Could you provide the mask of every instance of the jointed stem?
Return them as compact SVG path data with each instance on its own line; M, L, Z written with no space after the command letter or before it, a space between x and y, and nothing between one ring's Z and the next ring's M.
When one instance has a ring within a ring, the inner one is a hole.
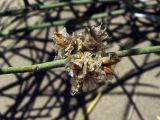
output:
M121 57L130 56L143 54L154 53L160 53L160 46L151 46L153 47L139 48L132 49L119 51L116 52L117 56Z
M37 71L50 69L60 67L64 67L65 65L65 60L63 59L59 60L56 60L49 62L39 64L24 66L7 67L4 67L0 68L0 74L4 74L17 73L32 72L36 72ZM123 50L115 52L117 55L117 56L121 57L130 56L143 54L154 53L160 53L160 46L151 46L153 47L139 48L131 49L127 50Z
M77 18L72 17L74 18L69 18L65 19L57 20L49 22L41 22L41 23L30 26L17 29L11 30L7 32L0 32L0 36L5 37L7 37L14 34L21 32L27 31L31 31L36 29L40 29L47 28L53 26L58 26L68 24L73 24L75 20L77 23ZM92 16L82 17L79 20L79 22L82 22L86 20L94 20L107 17L107 16L112 15L121 15L127 13L125 12L130 12L130 11L126 11L126 9L125 8L121 8L119 9L110 11L99 13L93 14ZM43 5L38 7L37 9L43 10L46 9L58 7L63 6L69 5L71 4L76 5L81 4L92 3L95 1L91 0L83 0L79 1L73 0L69 2L52 3L54 4L47 5ZM147 9L159 7L159 5L155 3L149 3L151 4L147 4L144 6L140 5L135 8L132 10L131 11L132 13L133 11L136 12L141 13L145 9ZM11 15L12 11L15 15L17 15L21 13L22 16L25 12L26 13L25 9L23 10L24 9L7 11L5 12L9 12L9 14L4 12L0 13L0 17L3 16L7 15ZM118 0L97 0L97 2L115 2ZM34 8L33 10L36 8L34 7L32 8ZM28 9L31 10L33 9Z
M28 30L26 31L31 31L37 29L42 29L47 28L53 26L58 26L63 25L67 23L73 24L74 22L75 20L76 22L76 18L67 18L69 19L64 19L48 22L43 22L32 26L28 26L27 28L25 27L17 29L14 29L4 33L2 32L0 32L0 36L5 37L7 37L16 33L22 32ZM110 14L111 15L121 15L125 13L127 11L124 9L117 9L119 10L114 10L110 12L105 12L94 14L94 15L81 18L81 21L80 22L87 20L94 20L106 17Z
M49 4L39 5L35 4L31 5L28 7L18 9L14 9L1 12L0 13L0 17L9 16L15 16L24 14L34 11L39 10L43 10L54 9L58 7L63 7L71 5L75 5L73 6L77 5L86 4L90 4L95 3L95 1L94 0L78 0L80 1L74 0L72 0L68 2L54 2ZM150 3L145 5L139 4L138 4L136 8L140 9L141 8L145 9L159 7L159 4L154 3L150 2ZM102 3L118 2L120 1L118 0L96 0L96 2L97 2Z
M54 9L58 7L63 7L71 5L77 5L86 4L90 4L95 2L94 0L82 0L78 1L76 0L72 0L68 2L54 2L49 4L39 5L35 4L28 6L30 7L25 8L15 9L9 10L2 12L0 12L0 17L6 16L10 16L13 15L11 16L17 15L24 14L34 11L39 10L43 10ZM96 2L103 3L106 2L104 3L111 2L118 2L118 0L96 0Z

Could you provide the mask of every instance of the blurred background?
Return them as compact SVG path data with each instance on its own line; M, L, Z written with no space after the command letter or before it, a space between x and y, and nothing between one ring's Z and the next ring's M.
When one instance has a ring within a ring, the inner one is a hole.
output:
M0 119L3 120L84 120L156 120L160 113L160 54L148 54L146 55L142 55L122 58L120 63L116 66L117 78L110 83L108 87L100 86L99 89L103 88L100 92L95 90L87 93L81 93L75 96L70 95L71 84L67 73L64 68L60 68L32 73L21 73L4 75L0 75ZM119 44L125 49L160 45L160 0L67 0L0 0L0 67L9 66L16 66L36 64L54 60L55 54L53 47L53 42L51 38L54 32L66 27L69 33L81 31L87 26L98 25L102 23L106 26L109 34L112 39L108 42L110 45ZM88 112L89 105L94 99L98 99L97 104L93 107L92 111Z

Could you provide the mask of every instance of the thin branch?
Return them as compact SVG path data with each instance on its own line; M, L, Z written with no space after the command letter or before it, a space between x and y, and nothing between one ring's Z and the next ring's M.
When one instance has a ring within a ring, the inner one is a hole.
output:
M4 74L17 73L32 72L36 72L42 70L46 70L54 68L63 67L65 66L65 60L63 59L59 60L56 60L49 62L39 64L24 66L7 67L1 67L0 70L0 74ZM160 53L160 46L151 46L153 47L139 48L131 49L127 50L123 50L115 52L116 55L117 53L117 56L121 57L130 56L143 54L154 53Z
M47 28L52 26L56 26L65 25L67 23L71 25L72 24L76 21L77 21L77 18L76 18L72 17L74 18L69 18L65 19L57 20L49 22L44 22L30 26L17 29L14 29L4 33L2 32L0 32L0 36L5 37L7 37L14 34L21 32L27 31L31 31L37 29L42 29ZM121 9L123 8L115 10L114 10L106 12L105 12L94 14L91 16L83 17L79 18L79 22L82 22L86 20L94 20L107 17L107 16L111 15L113 16L118 15L122 15L130 11L126 11L126 9L125 8ZM51 5L44 5L46 6L41 8L46 9L49 7L49 8L54 6L68 5L72 3L73 4L91 3L94 1L90 0L76 1L72 0L74 1L72 1L68 3L63 4L59 3ZM146 4L145 6L143 6L141 5L134 9L134 11L138 11L139 13L143 12L141 10L153 8L159 7L159 5L155 3ZM109 1L111 2L112 0L97 0L100 2L109 2ZM0 17L1 15L3 13L0 13ZM114 0L112 1L117 1L115 0ZM23 12L26 13L26 12L27 11ZM133 13L133 10L132 11Z
M0 32L0 36L5 37L7 37L13 34L26 31L31 31L37 29L42 29L47 28L52 26L56 26L65 25L67 23L73 24L76 20L77 22L77 18L69 18L65 19L57 20L49 22L44 22L30 26L17 29L14 29L4 33L2 32ZM94 20L106 17L109 15L121 15L125 13L127 11L124 9L117 9L119 10L114 10L109 12L105 12L94 14L91 16L84 17L80 18L80 22L82 22L86 20Z
M5 74L14 73L18 73L31 72L35 72L37 71L50 69L59 67L63 67L65 65L65 61L64 59L62 60L56 60L49 62L39 64L24 66L7 67L4 67L0 68L0 74Z
M34 4L30 5L27 7L22 8L18 9L13 9L1 12L0 13L0 17L9 16L15 16L24 14L38 10L43 10L54 9L58 7L63 7L71 5L76 5L87 4L91 4L96 2L101 3L119 2L119 0L95 0L97 1L91 0L78 0L80 1L74 0L72 0L68 2L55 2L48 4L40 5ZM145 9L156 8L156 7L158 8L159 6L160 5L154 2L152 3L151 1L150 3L145 5L141 4L137 4L137 7L135 8L143 8L143 10Z
M34 11L35 13L35 10L41 10L54 9L58 7L63 7L71 5L75 5L88 4L94 3L95 1L91 0L82 0L78 1L76 0L72 0L68 2L55 2L48 4L41 5L33 4L28 6L28 7L17 9L13 9L2 12L0 12L0 17L7 16L12 16L17 15L24 14ZM95 0L97 1L95 2L103 3L114 2L118 2L118 0Z
M142 48L138 48L126 50L118 51L116 52L117 56L121 57L130 56L143 54L154 53L160 53L160 46L152 46L150 47Z

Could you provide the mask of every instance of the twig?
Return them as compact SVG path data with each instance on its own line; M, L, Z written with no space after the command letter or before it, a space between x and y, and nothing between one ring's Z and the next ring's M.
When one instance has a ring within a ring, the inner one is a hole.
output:
M143 54L154 53L160 53L160 46L152 46L150 47L142 48L138 48L126 50L118 51L116 52L117 56L121 57L130 56Z
M13 9L2 12L0 12L0 17L7 16L12 16L16 15L15 16L28 13L36 10L43 10L54 9L58 7L62 7L72 5L90 4L95 2L94 0L78 0L80 1L74 0L72 0L68 2L55 2L48 4L40 5L34 4L30 5L27 7L19 9ZM145 9L156 8L154 7L159 7L159 4L152 2L154 3L150 3L145 5L140 4L135 8L143 8L143 10ZM116 0L96 0L96 2L102 3L118 2L120 1Z
M72 24L75 23L70 21L77 21L77 18L66 18L68 19L64 19L48 22L44 22L37 24L35 24L35 25L22 28L11 30L7 32L3 33L4 32L0 32L0 36L5 37L7 37L13 34L25 31L31 31L37 29L47 28L48 27L55 26L66 25L64 24L68 23ZM94 14L91 16L83 17L79 18L79 22L81 22L87 20L94 20L106 17L110 15L124 15L122 14L126 13L126 9L124 7L123 9L119 9L110 11L109 12L105 12ZM41 7L40 7L43 11L43 9L47 9L51 7L56 7L63 6L71 4L81 4L90 3L94 2L92 0L88 0L76 1L72 0L72 1L68 3L69 2L65 3L58 3L51 5L53 4L49 5L45 5ZM137 10L140 14L142 10L144 10L145 7L147 9L159 7L159 5L154 3L150 4L148 4L144 6L141 5L134 9L135 13ZM114 2L117 0L97 0L100 2ZM18 14L19 13L21 12L16 12L17 16ZM4 13L0 13L0 16L1 18L1 14L5 14ZM23 12L26 13L26 11ZM9 16L11 14L10 12Z
M36 72L37 71L50 69L60 67L64 67L65 65L65 60L63 59L59 60L56 60L49 62L39 64L24 66L7 67L1 67L0 70L0 74L4 74L17 73L32 72ZM115 52L116 55L117 53L117 56L121 57L130 56L143 54L154 53L160 53L160 46L153 46L151 47L141 48L137 48L133 49L125 50Z
M24 66L7 67L4 67L0 68L0 74L5 74L14 73L18 73L31 72L35 72L37 71L50 69L59 67L63 67L65 63L65 62L64 58L63 60L55 60L51 62L48 62L39 64Z
M25 27L17 29L14 29L4 33L2 32L0 32L0 36L5 37L7 37L13 34L25 31L31 31L37 29L42 29L47 28L53 26L58 26L63 25L67 23L73 24L75 22L70 22L73 21L77 21L77 19L75 18L66 18L68 19L64 19L48 22L44 22L37 24L36 24L32 26ZM117 9L119 10L115 10L108 12L104 12L95 14L91 16L85 17L80 18L79 22L81 22L87 20L94 20L106 17L109 15L121 15L125 13L127 11L124 9Z
M24 14L37 10L41 10L54 9L58 7L62 7L71 5L75 5L88 4L90 4L96 2L92 0L82 0L78 1L76 0L72 0L68 2L54 2L49 4L39 5L36 4L30 5L27 7L19 9L15 9L9 10L2 12L0 12L0 17L6 16L10 16L13 15L11 16L17 15ZM95 1L100 3L114 2L118 2L118 0L97 0Z
M97 104L100 100L103 94L101 93L103 92L99 92L93 100L92 100L87 108L87 114L89 115L94 109ZM80 120L85 120L84 117L81 117Z

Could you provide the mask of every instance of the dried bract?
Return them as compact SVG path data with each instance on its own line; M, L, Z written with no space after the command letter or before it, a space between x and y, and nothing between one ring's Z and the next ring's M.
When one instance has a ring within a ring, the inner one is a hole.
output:
M74 37L69 35L66 30L66 28L64 28L59 32L55 32L53 35L53 39L55 43L55 46L54 47L57 52L58 50L58 57L62 58L66 58L69 54L70 55L74 48L74 47L76 40L73 39L75 39Z
M109 37L106 31L106 28L102 28L102 26L101 26L96 27L94 26L90 28L86 28L84 32L78 33L80 34L74 33L71 35L68 34L65 28L61 31L59 32L55 32L53 36L53 39L55 43L55 48L58 52L58 56L61 58L66 58L66 69L68 70L69 74L72 78L71 77L71 81L73 88L72 93L73 95L81 91L88 91L94 89L96 85L100 82L104 81L108 81L111 77L115 75L113 66L118 62L119 62L119 58L114 54L109 52L106 56L102 56L105 51L106 46L104 46L103 42L106 42L109 38Z

